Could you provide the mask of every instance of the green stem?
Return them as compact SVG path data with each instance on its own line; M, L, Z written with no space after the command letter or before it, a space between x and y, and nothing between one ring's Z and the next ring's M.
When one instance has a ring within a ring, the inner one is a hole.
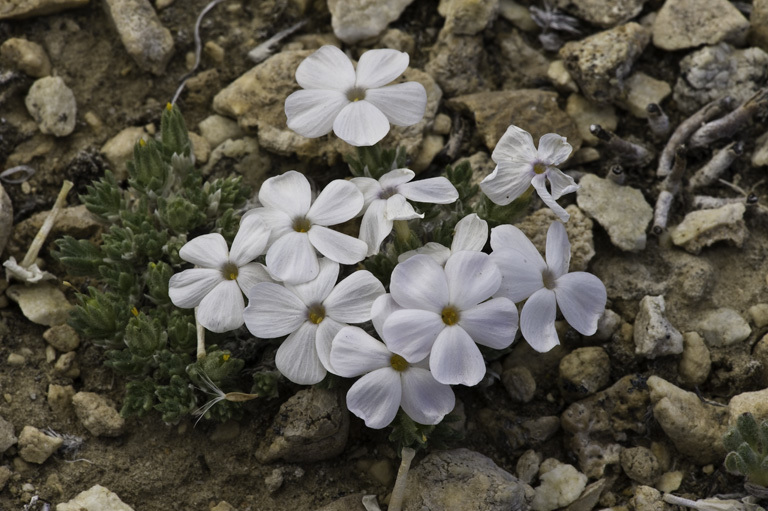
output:
M408 220L395 220L393 223L397 239L404 244L408 242L412 234L408 224Z

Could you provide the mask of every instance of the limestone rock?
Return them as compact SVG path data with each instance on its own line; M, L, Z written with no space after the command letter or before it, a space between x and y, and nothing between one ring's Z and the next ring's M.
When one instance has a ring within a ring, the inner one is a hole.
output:
M2 254L10 236L13 226L13 208L10 198L4 189L2 183L0 183L0 254Z
M590 338L600 341L606 341L610 339L614 333L618 330L621 325L622 321L621 317L615 312L609 309L605 309L604 313L598 321L597 332Z
M0 20L5 19L21 19L51 14L87 5L90 0L4 0L0 5Z
M646 108L649 103L660 104L665 98L671 94L672 89L666 82L655 79L642 72L635 72L626 79L624 94L619 103L622 107L626 109L634 116L645 120L648 116Z
M513 30L498 35L497 43L501 51L500 70L504 78L502 90L512 90L528 88L535 88L549 79L550 62L541 50L530 45L520 32ZM569 74L564 71L564 73L571 82Z
M191 144L193 155L196 162L203 164L207 162L211 153L211 147L206 138L193 132L188 133Z
M729 427L734 427L739 416L747 412L752 413L758 423L764 420L768 419L768 389L764 389L758 391L748 392L744 392L732 397L729 403L730 418L729 421Z
M624 251L639 251L645 249L646 239L646 229L653 216L653 209L646 201L641 191L632 187L619 185L610 180L601 178L591 174L585 174L579 182L580 187L577 193L577 204L585 213L597 221L608 233L613 244Z
M710 102L727 94L732 97L739 103L747 100L758 90L765 85L768 79L764 72L768 64L768 53L759 48L736 49L725 43L714 46L707 46L688 55L680 60L680 73L674 88L674 99L681 111L690 114Z
M705 382L709 375L711 368L711 360L710 353L702 337L697 332L686 332L683 336L683 350L681 359L678 367L678 371L683 382L689 385L699 385Z
M479 90L484 84L484 79L480 72L481 63L485 54L481 35L455 35L444 28L439 32L437 40L430 53L430 59L424 69L439 85L447 97L473 93Z
M524 89L513 91L495 91L483 92L457 97L447 101L447 106L474 116L475 122L480 133L483 137L486 145L490 150L494 149L498 141L512 123L532 134L535 143L545 133L556 133L567 138L575 152L581 145L581 138L571 118L557 106L558 93L545 91Z
M236 122L226 117L219 115L211 115L199 123L198 127L202 136L207 140L211 148L215 148L228 139L240 139L244 134L242 130Z
M267 436L257 450L256 456L263 464L282 459L289 462L305 463L332 458L342 452L347 442L349 426L349 413L343 403L343 395L339 392L315 388L311 388L298 392L282 405Z
M61 325L57 325L50 328L43 333L43 338L52 346L62 353L70 352L76 350L80 343L80 339L76 331L70 326L66 324Z
M623 450L620 456L621 464L624 473L632 480L645 485L653 485L661 474L661 467L659 461L651 450L645 447L631 447Z
M16 444L18 440L14 433L14 428L12 424L0 416L0 455L6 451L12 446Z
M665 50L672 51L700 46L704 44L713 45L724 41L740 44L744 44L749 28L749 22L729 0L667 0L659 11L653 24L653 41L654 45Z
M120 415L113 405L104 397L98 394L90 392L79 392L73 397L72 401L77 416L85 428L95 436L116 437L123 433L125 426L125 421Z
M615 110L612 105L602 105L590 101L578 93L569 95L566 107L566 111L573 120L578 130L580 135L586 144L594 145L598 144L598 138L593 135L590 131L590 125L597 124L608 130L614 131L618 124L618 119L616 115Z
M71 408L72 404L72 400L75 394L73 386L71 385L61 386L63 385L50 384L48 388L47 397L47 401L54 414L58 416L64 416Z
M768 325L768 303L761 303L753 305L749 308L748 312L753 323L759 328L761 328Z
M581 40L568 42L560 50L559 54L568 70L579 86L584 96L593 101L604 103L609 102L619 97L623 88L623 82L630 72L633 65L648 43L650 36L647 29L636 23L632 22L589 36Z
M588 478L571 465L561 463L554 459L548 459L543 462L540 471L540 485L535 488L535 497L531 505L532 511L550 511L567 506L576 500L585 488ZM553 467L545 471L546 466L551 460Z
M722 437L727 427L728 410L703 403L695 393L685 391L656 376L652 376L646 381L650 390L654 417L659 423L666 434L681 453L690 457L699 464L720 463L725 455Z
M328 0L328 9L331 14L331 22L335 36L345 43L352 44L376 37L386 30L388 24L398 19L407 6L411 4L414 0L394 0L386 2L381 2L377 0Z
M666 511L670 508L662 499L661 493L655 488L648 486L637 486L633 496L630 500L632 507L635 511Z
M733 203L714 209L701 210L689 212L680 224L671 230L671 238L673 243L691 253L698 254L702 248L710 246L719 241L726 241L738 247L742 246L748 234L743 217L746 206L742 203Z
M741 342L748 338L751 333L751 328L745 319L735 310L728 308L719 308L710 311L704 312L701 318L696 324L697 331L702 335L708 346L713 347L720 347L729 346Z
M663 356L679 354L683 352L683 335L665 318L665 302L663 296L645 296L640 303L640 310L635 318L634 331L635 350L636 354L651 359Z
M129 127L122 130L106 142L102 147L100 151L103 153L110 165L110 170L114 173L115 177L118 181L122 181L128 177L127 163L133 159L133 152L135 144L141 139L148 140L149 136L143 127Z
M55 286L46 282L42 282L31 286L13 285L7 289L6 294L13 301L18 303L25 317L35 323L47 326L52 326L64 324L68 318L72 306L67 300L64 294Z
M559 367L559 376L558 383L564 397L569 401L586 398L600 390L608 384L610 379L610 358L604 349L600 347L584 347L575 350L561 359Z
M14 67L28 75L35 78L40 78L51 75L51 63L44 49L37 43L20 38L10 38L0 45L0 57L6 60Z
M63 439L58 437L49 436L32 426L25 426L19 436L19 453L23 460L31 463L42 464L63 445Z
M25 104L29 113L35 120L41 132L59 137L67 136L73 132L75 127L77 107L74 94L61 77L43 77L33 83L25 99Z
M525 366L518 366L507 369L502 373L501 380L510 397L513 401L525 403L529 402L533 399L536 389L536 382L530 371Z
M752 10L750 16L750 24L751 26L749 35L750 41L764 50L768 50L768 0L753 0L752 5Z
M516 472L519 479L527 484L530 484L538 474L542 459L542 455L533 450L529 449L520 456L516 464Z
M571 246L571 252L570 271L585 271L595 254L592 231L593 223L576 205L569 205L565 210L571 215L569 221L565 224L566 230ZM541 254L545 254L547 232L552 222L556 221L557 217L551 209L544 207L534 212L515 224L531 241Z
M456 35L474 35L484 30L494 19L498 12L499 0L441 0L437 11L446 18L445 25L445 29Z
M558 90L562 92L578 92L578 86L567 70L562 60L553 60L550 64L547 70L547 77Z
M563 10L576 17L584 20L592 24L605 28L609 28L628 21L638 15L641 11L646 0L557 0L556 5L559 9Z
M499 0L499 14L504 18L513 24L517 28L526 32L536 32L540 30L540 28L532 18L528 7L514 0Z
M82 492L68 502L60 503L56 506L56 511L133 511L133 509L122 501L117 494L100 485L96 485Z
M533 489L496 465L492 460L481 454L465 449L446 450L429 454L414 468L409 472L403 507L403 511L441 511L453 509L465 511L504 511L527 508L534 496Z
M169 30L163 26L148 0L104 0L103 4L108 17L116 29L127 52L142 69L157 75L162 75L168 62L173 54L174 42Z

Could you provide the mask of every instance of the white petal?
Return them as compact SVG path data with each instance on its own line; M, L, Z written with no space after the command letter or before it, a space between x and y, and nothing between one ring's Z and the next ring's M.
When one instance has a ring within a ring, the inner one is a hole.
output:
M329 45L325 45L305 59L298 67L296 71L296 80L303 89L327 89L343 91L354 86L355 80L355 70L351 61L339 48Z
M477 214L472 213L461 219L455 226L453 238L451 246L451 251L456 252L463 250L481 251L488 240L488 235L489 231L487 222L479 217Z
M364 259L368 251L368 245L363 241L331 229L318 225L313 225L308 233L310 242L317 250L326 257L339 263L349 265L354 264Z
M413 206L408 203L403 195L397 194L390 196L386 201L385 218L390 221L399 220L407 220L419 218L423 218L425 215L417 213L414 209Z
M492 154L492 158L497 164L503 161L511 162L528 163L532 165L534 161L539 157L535 147L530 133L514 125L510 125L498 142Z
M520 323L521 331L525 339L532 348L539 352L547 352L560 343L554 324L556 316L556 299L553 291L546 289L541 289L529 297L522 309L520 316Z
M555 221L550 226L547 233L546 248L546 258L548 269L552 272L552 276L556 279L568 272L571 254L571 248L565 227L562 223Z
M361 270L353 273L338 284L323 303L326 311L326 315L344 323L362 323L370 320L373 302L386 292L382 283L366 270Z
M244 294L248 295L249 290L255 285L262 282L275 282L274 280L267 270L265 266L259 263L249 263L239 268L238 271L237 282Z
M452 326L444 329L438 337L435 342L430 355L430 369L434 378L439 382L447 385L456 384L462 384L468 386L474 386L482 380L486 371L486 367L482 354L467 332L458 326Z
M450 256L451 256L452 250L436 242L430 242L415 250L405 252L398 257L398 262L402 262L418 254L428 255L443 267Z
M179 255L183 260L204 268L210 268L219 269L229 261L229 251L225 240L219 233L212 233L199 236L187 242L179 251Z
M500 287L502 276L498 268L485 253L473 251L460 251L452 255L445 264L445 272L448 282L450 297L450 303L461 311L474 306L492 296Z
M437 177L406 183L398 186L397 191L408 199L413 201L438 204L449 204L455 202L459 196L457 190L449 180L443 177Z
M450 386L437 382L428 370L416 367L411 367L401 373L402 389L402 395L401 406L406 414L416 422L420 424L431 425L439 423L443 417L452 411L455 405L455 396Z
M491 239L490 243L494 252L508 252L510 251L519 252L521 259L521 263L539 271L546 269L546 263L535 246L525 234L517 227L510 225L501 225L491 229Z
M267 246L268 247L278 239L284 235L293 231L293 219L285 212L280 210L267 207L261 207L248 210L241 219L241 221L248 217L253 215L261 218L270 230L270 234Z
M565 174L557 168L551 167L546 170L547 179L549 180L553 198L558 199L565 194L574 192L578 190L579 186L572 177Z
M538 159L549 165L558 165L566 160L572 151L572 146L568 143L566 138L553 133L549 133L540 137L538 149Z
M339 264L326 258L322 258L318 260L319 270L316 277L307 282L296 284L286 284L285 287L297 296L307 306L319 305L327 298L333 289L337 282L340 269Z
M192 308L198 306L200 302L217 284L224 281L224 277L219 269L193 268L175 274L170 278L169 285L169 296L173 304L181 308Z
M350 182L356 186L363 195L364 199L364 204L363 209L366 209L375 200L379 199L379 196L382 190L381 186L377 180L367 177L357 177L351 179Z
M428 356L435 340L446 326L439 315L433 312L413 309L404 309L391 313L384 322L383 331L384 340L387 346L392 352L400 355L412 363L422 360Z
M605 285L594 275L584 272L572 272L557 279L554 291L559 306L567 322L582 335L593 335L596 331L598 321L604 312L607 297Z
M361 55L356 68L356 86L362 88L369 89L383 86L391 82L404 73L408 66L409 62L409 57L407 53L391 49L376 49L367 51Z
M500 205L507 205L522 195L529 187L534 173L531 165L527 164L513 166L499 163L496 167L493 172L480 182L480 187L484 194L494 203Z
M514 302L518 302L527 298L536 291L544 287L541 273L547 268L544 260L529 239L516 227L509 225L502 225L491 229L491 246L493 250L490 257L502 273L502 282L496 296L505 296Z
M334 121L333 130L336 135L349 144L355 146L372 146L385 137L390 128L389 121L383 113L371 103L363 100L351 103L343 108Z
M367 256L375 255L379 252L381 244L385 238L389 235L393 227L393 222L384 217L387 204L386 200L377 199L371 203L363 216L360 227L359 239L365 242L368 247Z
M390 367L390 361L392 354L383 343L375 339L359 327L347 326L337 333L333 341L330 356L330 362L336 374L346 378L355 377L385 367Z
M239 267L252 261L258 256L263 254L270 236L270 231L260 216L256 215L252 215L242 219L237 233L233 241L230 253L230 261Z
M317 354L315 341L317 325L305 321L297 331L288 336L278 349L275 358L275 364L280 373L293 382L302 385L312 385L321 381L327 373Z
M332 341L338 332L348 325L337 322L327 316L319 325L316 332L316 336L315 345L317 354L323 366L330 372L334 372L333 367L330 361L330 356L332 345Z
M303 283L315 278L319 270L317 256L307 233L292 231L277 240L269 249L266 256L266 264L269 271L279 280L289 283Z
M379 180L382 189L392 189L402 184L410 181L415 177L415 173L411 170L406 168L402 168L398 169L395 169L384 174Z
M295 91L286 98L284 108L287 121L287 127L304 137L315 138L328 134L333 128L333 124L338 114L350 101L343 92L332 90L307 89Z
M562 222L567 222L570 216L555 200L550 194L546 187L545 180L546 174L538 174L532 179L531 184L533 185L542 201L551 209Z
M390 281L390 292L397 303L404 308L431 310L439 315L449 299L449 288L444 269L431 258L425 255L417 255L397 265L392 273Z
M398 305L389 293L387 293L377 298L374 302L371 309L371 318L376 331L383 340L383 326L386 319L396 310L402 310L402 307Z
M390 424L395 417L400 405L402 392L400 378L398 372L388 367L376 370L364 376L352 385L347 394L347 407L351 412L365 421L366 426L372 429L381 429Z
M498 297L480 304L468 310L462 311L458 325L462 327L472 338L474 342L496 349L502 349L507 347L514 341L518 326L518 313L515 304L506 298Z
M291 170L281 175L269 178L262 185L259 191L259 200L265 207L276 209L285 213L293 220L297 217L303 217L308 212L311 202L311 187L305 176L299 172Z
M236 329L243 325L243 317L244 301L242 292L235 281L227 280L221 282L210 291L202 300L196 310L196 317L201 325L212 332L221 333Z
M361 211L364 201L363 195L352 182L341 180L334 180L323 189L307 213L307 218L313 224L325 226L337 225L353 218Z
M366 92L365 101L370 102L384 114L391 124L398 126L411 126L421 121L425 113L427 102L427 94L423 84L416 82L407 82L379 88L369 88Z
M248 292L249 303L243 313L245 323L249 331L254 335L261 338L270 338L281 337L297 330L307 319L307 309L304 303L296 296L281 285L272 283L261 283L252 287Z

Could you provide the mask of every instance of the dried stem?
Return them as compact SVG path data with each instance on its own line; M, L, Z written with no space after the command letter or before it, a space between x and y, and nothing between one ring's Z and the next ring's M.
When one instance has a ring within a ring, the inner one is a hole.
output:
M402 458L390 501L389 511L401 511L404 497L407 480L407 475L410 468L410 465L415 455L414 449L406 447L402 449L401 456Z
M646 106L646 111L648 114L648 125L654 135L661 138L668 135L670 128L670 123L668 117L657 103L651 103Z
M682 145L676 149L673 168L661 184L661 189L654 210L654 219L653 232L659 236L667 226L669 213L675 196L680 191L682 180L686 167L685 153L686 148Z
M57 216L60 210L64 205L66 200L66 196L73 186L71 181L65 180L63 183L53 207L33 240L25 256L20 264L20 267L27 268L35 262L41 249L43 244L53 227Z
M764 88L759 91L732 112L702 126L691 136L689 146L695 148L700 147L704 147L720 139L731 136L743 127L756 113L760 111L768 105L768 88Z
M716 181L743 152L744 146L743 142L734 142L717 151L709 161L693 175L689 182L689 190L706 186Z
M600 124L592 124L589 131L596 137L605 143L606 147L617 155L625 163L631 165L641 165L648 162L652 157L651 153L644 147L623 139L614 133L604 129Z

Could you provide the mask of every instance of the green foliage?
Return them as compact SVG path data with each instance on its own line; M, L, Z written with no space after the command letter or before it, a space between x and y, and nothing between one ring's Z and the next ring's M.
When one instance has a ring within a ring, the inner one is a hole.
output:
M768 487L768 420L764 420L759 425L751 413L745 413L738 417L736 425L725 433L723 440L724 445L729 452L725 461L726 469L732 473L746 476L748 482L759 486Z
M404 146L396 149L383 149L378 143L373 146L367 146L357 147L357 157L347 154L346 159L350 167L351 174L356 177L370 177L377 180L389 171L400 168L406 168L407 156Z
M452 442L461 438L461 432L450 424L459 420L457 416L447 415L438 425L423 425L415 422L400 409L391 425L392 429L388 439L393 442L395 451L400 453L404 447L410 447L416 450L425 449L429 446L439 449L444 449Z

